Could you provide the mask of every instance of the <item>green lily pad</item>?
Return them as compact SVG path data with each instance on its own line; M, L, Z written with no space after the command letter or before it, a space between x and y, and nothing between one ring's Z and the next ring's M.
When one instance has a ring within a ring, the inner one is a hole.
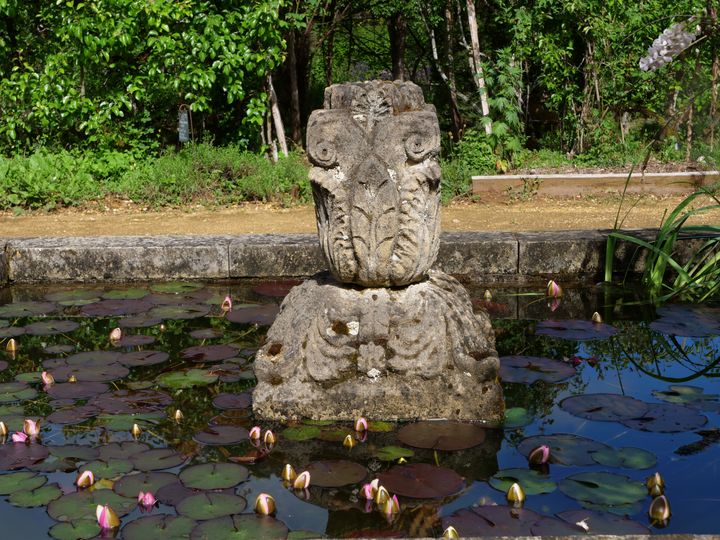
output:
M618 467L634 469L647 469L655 466L657 462L656 456L651 452L643 449L630 447L625 447L614 449L606 449L600 450L591 454L592 459L599 464L611 467Z
M378 421L370 421L368 424L368 431L373 432L392 432L397 428L397 424L392 422Z
M405 458L414 456L414 451L410 449L402 447L396 446L384 446L376 451L374 455L379 459L383 461L394 461L400 458Z
M88 540L96 537L101 531L96 519L82 519L76 521L59 523L50 528L49 535L58 540Z
M473 424L447 421L423 421L404 426L398 431L397 438L403 443L413 447L440 450L453 451L471 448L484 442L486 433L484 429Z
M61 446L47 446L48 449L51 455L63 459L69 459L87 461L95 460L99 455L99 451L96 447L84 445L65 445Z
M287 428L282 433L283 438L292 441L304 441L314 439L319 437L321 433L321 429L319 427L311 425L302 425Z
M496 473L490 478L489 483L492 487L506 493L512 484L517 483L521 486L527 495L534 495L553 492L558 487L555 482L537 470L517 468L502 469Z
M206 539L219 540L251 540L260 539L267 540L288 538L288 527L280 521L269 516L258 516L250 514L223 517L203 522L196 526L190 535L191 540L202 540Z
M167 417L163 413L157 412L150 412L148 413L126 414L104 414L97 417L97 424L113 431L127 431L131 429L136 422L141 426L147 423L154 423Z
M624 476L606 472L588 472L570 476L560 481L559 490L569 497L578 500L601 505L611 506L631 504L642 500L648 495L644 484Z
M186 294L195 291L204 287L204 285L200 283L190 282L183 282L178 281L174 282L170 282L153 285L151 288L152 291L160 293L181 294Z
M643 416L648 411L648 404L644 402L631 397L618 394L608 394L598 393L596 394L582 394L569 397L560 402L560 407L564 410L575 416L586 419L598 421L619 421Z
M138 493L143 492L151 492L157 496L157 492L164 486L177 482L178 477L174 474L165 472L146 472L144 473L132 473L124 476L118 480L113 485L113 490L120 495L127 497L137 497Z
M40 487L46 484L48 478L33 472L25 472L19 472L4 474L0 475L0 495L9 495L17 491L29 491Z
M244 466L232 463L208 463L185 468L180 474L179 478L186 487L195 489L214 490L225 489L233 487L246 480L249 475L248 469Z
M133 465L130 461L122 459L111 459L107 461L95 461L87 463L78 470L82 472L90 470L96 478L102 478L111 479L130 472L133 468Z
M668 390L664 391L653 391L652 394L656 398L669 403L684 405L706 411L711 412L720 412L720 403L718 394L705 394L703 388L689 385L670 385Z
M197 520L207 520L229 515L242 513L248 504L245 499L239 496L222 493L209 492L207 493L201 493L188 497L176 505L176 509L179 514Z
M80 306L100 300L99 291L82 289L74 289L72 290L59 291L46 294L45 299L52 302L56 302L63 306Z
M153 449L134 454L130 458L135 468L141 471L152 471L172 468L180 465L186 461L183 455L170 448L160 448L158 449Z
M19 373L15 376L15 380L19 382L30 383L36 383L41 382L42 371L34 371L32 372Z
M29 317L48 314L56 310L57 306L53 303L45 302L33 302L18 302L10 304L0 305L0 317L7 318L12 318Z
M191 369L184 371L178 371L161 374L155 379L157 384L162 387L174 389L189 388L196 386L206 386L215 382L218 380L218 375L202 369Z
M600 450L610 449L610 447L604 444L594 440L571 434L553 434L551 435L540 435L529 437L523 440L518 447L518 451L522 454L527 457L532 450L542 445L548 446L551 450L550 457L550 463L554 463L562 465L586 466L595 464L591 454Z
M125 540L161 540L165 539L170 540L190 538L190 532L196 527L197 522L185 516L159 515L153 515L140 518L129 523L122 529L122 535Z
M17 491L11 494L8 500L13 506L29 508L48 505L51 501L59 498L63 493L58 484L53 483L27 491Z
M26 383L18 382L8 382L6 383L0 383L0 403L9 403L17 401L24 401L35 398L37 395L37 391L33 388L29 387Z
M49 503L47 511L50 516L57 521L75 521L83 519L96 520L96 508L98 504L110 506L119 516L127 515L137 507L137 499L123 497L108 489L84 491L69 493Z
M149 292L147 289L137 288L130 288L126 289L121 289L111 290L106 292L102 294L102 299L138 299L143 298L149 294Z
M45 336L63 334L72 332L80 326L78 322L66 320L47 320L43 321L39 321L25 326L25 332L30 335L37 336Z
M188 320L203 317L210 312L210 307L202 304L192 304L190 305L165 305L152 308L148 313L149 317L174 320Z
M336 422L332 420L321 420L307 419L303 419L301 423L310 426L326 427L334 425Z
M522 407L514 407L505 410L505 418L502 427L506 429L513 429L525 426L531 424L534 420L534 418L528 410Z

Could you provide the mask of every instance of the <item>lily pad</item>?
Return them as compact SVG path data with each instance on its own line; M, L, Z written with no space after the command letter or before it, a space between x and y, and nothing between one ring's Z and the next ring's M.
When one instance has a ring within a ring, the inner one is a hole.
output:
M543 517L539 514L526 508L516 508L502 505L492 506L478 506L459 510L442 520L443 529L451 525L465 536L474 537L497 536L505 536L509 537L518 536L528 536L532 535L531 525Z
M489 483L493 488L506 493L512 484L517 483L521 486L527 495L535 495L545 493L551 493L557 488L557 484L551 479L536 470L518 468L502 469L496 473L490 478Z
M197 494L197 491L186 487L176 477L176 481L168 484L158 489L155 493L157 500L164 504L175 506L180 502L190 496Z
M29 387L26 383L20 382L8 382L6 383L0 383L0 403L9 403L17 401L23 401L35 398L37 395L37 391L33 388Z
M64 354L69 353L75 350L75 348L73 345L65 344L59 344L55 345L51 345L43 348L45 353L50 354Z
M52 302L56 302L63 306L80 306L95 302L100 300L99 291L82 289L73 289L71 290L59 291L46 294L45 299Z
M424 463L414 463L395 466L385 472L378 475L381 485L385 486L391 493L414 498L440 498L459 493L465 486L465 480L453 470Z
M133 468L133 465L130 461L122 459L111 459L107 461L94 461L84 464L79 470L80 472L91 471L96 478L104 478L111 479L130 472Z
M611 449L611 447L597 441L583 437L571 434L553 434L551 435L540 435L529 437L523 440L518 447L518 451L523 455L527 457L532 450L542 445L547 445L550 449L550 463L571 466L587 466L595 464L591 454L598 451Z
M617 334L617 329L605 323L597 323L585 320L564 320L560 321L544 321L537 323L535 330L537 334L546 335L563 339L579 341L596 340L600 340L607 339Z
M200 345L187 348L181 351L181 357L186 360L189 360L193 362L215 362L231 358L237 355L237 349L229 345L218 344L216 345Z
M146 516L128 523L122 530L122 535L125 540L161 540L165 539L170 540L190 538L190 532L198 525L196 521L184 516L175 516L162 514L158 515Z
M678 305L663 306L657 309L656 313L660 318L650 323L649 327L654 331L668 335L688 337L702 337L720 335L720 308L700 305Z
M634 398L617 394L599 394L582 394L566 398L560 402L560 407L574 416L591 420L602 421L619 421L643 416L648 410L648 404Z
M367 475L367 469L360 464L346 460L323 460L310 463L305 469L310 473L312 485L322 487L339 487L358 483L365 479Z
M39 336L43 336L63 334L72 332L80 326L78 322L66 320L47 320L33 323L25 326L25 332L30 335Z
M652 392L653 396L665 402L684 405L708 412L720 412L720 403L718 394L705 394L703 388L689 385L670 385L667 391L660 391L656 390Z
M131 455L130 460L133 464L135 468L141 471L153 471L167 469L177 467L186 461L183 455L170 448L159 448L149 450Z
M203 288L204 284L193 282L183 282L177 281L175 282L171 282L156 284L151 287L152 291L160 293L181 294L185 294L193 292Z
M559 382L573 376L577 373L574 367L568 363L543 357L523 356L504 356L500 358L500 377L503 382L530 384L539 380L552 383Z
M139 288L129 288L127 289L116 289L108 291L102 294L102 299L138 299L143 298L149 294L149 292L147 289Z
M75 522L82 519L96 520L96 505L108 505L120 516L126 515L135 509L137 505L137 499L123 497L108 489L87 490L69 493L49 503L47 511L51 518L64 522Z
M190 331L190 336L195 339L200 339L204 340L211 339L215 339L219 338L223 336L223 332L217 329L213 328L205 328L201 329Z
M29 508L41 506L45 506L54 500L59 498L63 493L58 484L54 483L26 491L17 491L11 494L8 500L13 506Z
M573 475L560 481L558 489L566 495L574 499L591 503L611 506L631 504L643 500L647 495L647 491L643 483L631 479L625 476L606 472L587 472Z
M9 473L0 475L0 495L9 495L17 491L28 491L36 489L46 484L48 478L33 472L22 471L22 472Z
M143 452L150 450L150 446L142 442L132 441L125 441L120 443L109 443L101 446L98 451L99 458L103 460L116 459L128 459Z
M118 321L118 326L122 328L147 328L159 325L164 321L160 318L152 317L146 314L124 317Z
M154 343L157 339L153 336L140 334L134 334L130 335L125 335L119 340L112 342L113 347L133 347L148 346Z
M194 440L207 445L227 445L236 444L248 440L249 436L248 430L240 426L220 425L209 427L202 431L195 434Z
M69 445L57 446L47 446L50 454L58 458L88 461L96 459L100 453L98 448L93 446L68 444Z
M53 303L47 302L18 302L10 304L0 305L0 317L7 318L14 318L29 317L49 314L56 310L57 306Z
M587 524L589 528L588 533L595 535L649 535L650 531L648 528L623 516L619 516L611 513L602 512L590 510L569 510L557 514L558 517L564 521L573 524L583 521Z
M275 319L279 311L279 307L275 305L259 305L251 307L245 307L228 312L225 316L226 319L234 323L241 324L256 324L262 326L270 326Z
M412 450L407 448L396 446L384 446L376 451L374 455L379 459L383 461L394 461L400 458L406 458L414 456L415 452Z
M131 430L134 424L138 423L141 427L147 422L156 422L165 418L165 414L158 412L146 412L148 413L125 414L104 414L97 417L97 424L113 431L127 431Z
M282 522L269 516L258 516L250 514L221 517L206 521L197 525L193 530L190 536L191 540L203 540L207 539L218 540L251 540L260 539L267 540L288 538L288 527ZM317 533L313 537L318 537Z
M122 353L113 351L93 350L95 351L87 351L74 354L64 359L63 363L70 365L80 365L84 366L97 365L105 365L115 363L120 358ZM44 365L49 366L49 364Z
M25 327L7 327L3 328L0 328L0 339L11 338L17 337L25 334L26 332Z
M506 429L514 429L531 424L534 420L534 418L528 410L522 407L513 407L505 410L505 419L502 427Z
M98 414L99 410L95 407L86 405L84 406L75 406L71 408L56 410L46 418L47 422L64 425L78 424Z
M215 382L218 380L218 375L202 369L191 369L184 371L178 371L161 374L156 378L156 382L159 386L173 389L190 388L196 386L206 386Z
M648 410L640 417L622 420L621 423L630 428L645 431L665 433L676 433L690 431L697 429L705 425L709 419L701 414L695 409L679 405L668 403L661 404L648 404Z
M311 425L303 425L299 426L295 426L287 428L281 433L284 439L295 441L302 441L314 439L319 437L321 433L321 429L319 427Z
M79 381L74 383L58 383L54 384L47 389L47 393L52 397L58 399L86 399L107 392L109 388L108 385L102 382L87 382Z
M600 450L591 454L592 459L599 464L611 467L618 467L634 469L647 469L655 466L657 462L656 456L650 451L638 448L627 447L621 448Z
M101 531L96 519L82 519L75 521L58 523L52 527L48 531L50 535L57 540L88 540L96 537Z
M128 368L117 363L111 363L104 365L83 366L73 365L60 366L49 370L50 372L57 381L69 380L72 375L80 382L84 383L91 382L108 382L121 379L125 377L129 374Z
M225 409L242 409L250 407L252 404L252 399L250 393L241 393L237 394L227 393L221 393L214 397L212 402L214 407L222 410Z
M113 490L120 495L126 497L137 497L138 493L143 492L149 492L154 493L157 497L157 492L164 486L177 482L178 478L175 474L164 472L147 472L143 473L135 473L126 475L114 482L113 486Z
M152 304L142 299L111 299L109 300L103 300L90 304L85 305L80 308L83 314L90 317L114 317L140 314L145 313L152 308Z
M185 468L180 474L179 477L183 484L187 487L195 489L214 490L231 488L244 481L248 478L249 472L246 467L232 463L208 463Z
M210 311L210 307L202 304L187 304L183 305L163 305L152 308L148 313L149 316L157 318L175 320L188 320L206 316Z
M222 493L210 492L203 492L189 497L183 500L176 505L176 509L179 514L195 520L207 520L229 515L242 513L245 509L247 505L246 500L240 496Z
M160 351L145 350L141 351L136 351L124 354L118 358L118 362L127 367L139 367L159 364L168 360L169 356L168 352Z
M424 421L406 425L398 431L397 438L402 442L410 446L437 450L456 451L474 447L484 442L486 434L484 429L472 424L447 421Z
M45 459L49 454L47 448L43 445L32 443L34 444L16 443L13 442L0 445L0 470L11 470L29 467Z

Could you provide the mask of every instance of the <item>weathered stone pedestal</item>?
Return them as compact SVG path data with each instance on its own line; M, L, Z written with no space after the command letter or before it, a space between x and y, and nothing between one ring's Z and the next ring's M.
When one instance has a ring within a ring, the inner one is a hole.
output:
M308 155L314 165L311 173L320 243L331 273L318 275L291 291L256 358L255 370L258 381L253 397L254 412L262 417L273 419L307 418L352 420L362 415L374 419L447 418L496 422L503 418L503 395L497 377L499 362L488 316L474 313L467 293L457 281L443 273L430 271L439 247L440 170L436 160L440 142L437 119L433 107L425 104L419 87L411 83L375 81L331 86L325 92L325 108L312 113L307 129Z

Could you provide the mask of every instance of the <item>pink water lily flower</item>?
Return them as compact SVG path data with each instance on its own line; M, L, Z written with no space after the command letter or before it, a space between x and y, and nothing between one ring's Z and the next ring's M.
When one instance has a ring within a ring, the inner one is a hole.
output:
M78 477L76 481L76 485L80 488L86 488L91 486L95 483L94 475L91 470L86 470L81 473Z
M550 280L547 285L547 296L554 298L560 297L563 293L562 289L554 280Z
M41 377L42 381L46 387L48 387L55 383L55 380L52 374L51 374L46 371L41 372Z
M28 438L28 437L25 433L21 432L16 432L12 434L12 442L17 443L23 443L27 442Z
M157 502L155 496L150 492L144 492L140 491L138 495L138 503L142 506L148 508L153 507Z
M293 484L294 489L300 490L301 489L305 489L309 487L311 478L309 471L305 471L298 475Z
M355 426L354 427L355 431L360 432L364 432L368 430L368 424L367 420L363 417L359 417L355 422Z
M261 438L261 428L258 426L254 426L249 432L249 438L252 440L257 440Z
M26 435L32 439L37 438L40 431L38 422L31 419L24 419L23 430Z
M226 295L223 301L221 306L221 310L224 312L232 311L232 300L230 295Z
M99 526L104 530L113 529L119 526L120 522L119 518L113 509L107 505L97 505L96 510L96 515Z
M528 460L531 465L543 465L549 462L550 454L550 448L546 445L542 445L532 450L528 456Z

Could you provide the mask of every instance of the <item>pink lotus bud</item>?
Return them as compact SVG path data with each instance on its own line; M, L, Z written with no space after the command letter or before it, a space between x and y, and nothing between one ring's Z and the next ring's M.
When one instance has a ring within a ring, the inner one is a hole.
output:
M360 432L364 432L368 430L368 424L367 420L363 417L359 417L355 422L355 431Z
M86 488L91 486L95 483L94 475L91 470L86 470L81 473L76 480L77 487L82 488Z
M542 465L548 463L550 456L550 448L546 445L542 445L532 450L528 456L528 460L531 465Z
M147 508L152 507L156 504L157 501L154 495L150 492L144 492L140 491L138 495L138 503L142 506Z
M578 356L575 355L570 358L570 362L573 367L575 367L579 366L582 362L582 358L581 358Z
M361 494L365 499L369 500L373 500L375 496L375 494L372 485L368 483L367 483L362 486L361 490Z
M307 471L305 471L298 475L293 484L294 489L305 489L309 487L310 483L310 473Z
M249 438L252 440L256 440L260 439L261 435L261 428L258 426L254 426L249 432Z
M97 505L96 509L96 513L97 521L102 530L107 530L119 527L120 521L117 515L114 510L107 505Z
M41 377L42 381L46 386L50 386L55 383L55 380L52 374L51 374L46 371L41 372Z
M32 439L36 438L39 434L39 427L38 422L31 419L24 419L23 430L26 435Z
M12 442L17 443L23 443L27 442L28 438L28 437L25 433L21 432L16 432L12 434Z
M109 339L112 343L117 342L121 340L123 336L123 333L121 328L117 327L118 328L115 328L110 332Z
M274 513L276 509L275 502L272 496L266 493L262 493L257 496L255 504L255 512L262 515L270 515Z
M392 497L385 500L380 506L381 511L386 514L394 514L399 513L400 509L399 502L396 495L393 495Z
M221 306L221 310L224 312L232 311L232 300L230 295L226 295L223 301Z
M562 288L554 281L550 280L547 285L547 296L554 298L560 298L563 294Z

